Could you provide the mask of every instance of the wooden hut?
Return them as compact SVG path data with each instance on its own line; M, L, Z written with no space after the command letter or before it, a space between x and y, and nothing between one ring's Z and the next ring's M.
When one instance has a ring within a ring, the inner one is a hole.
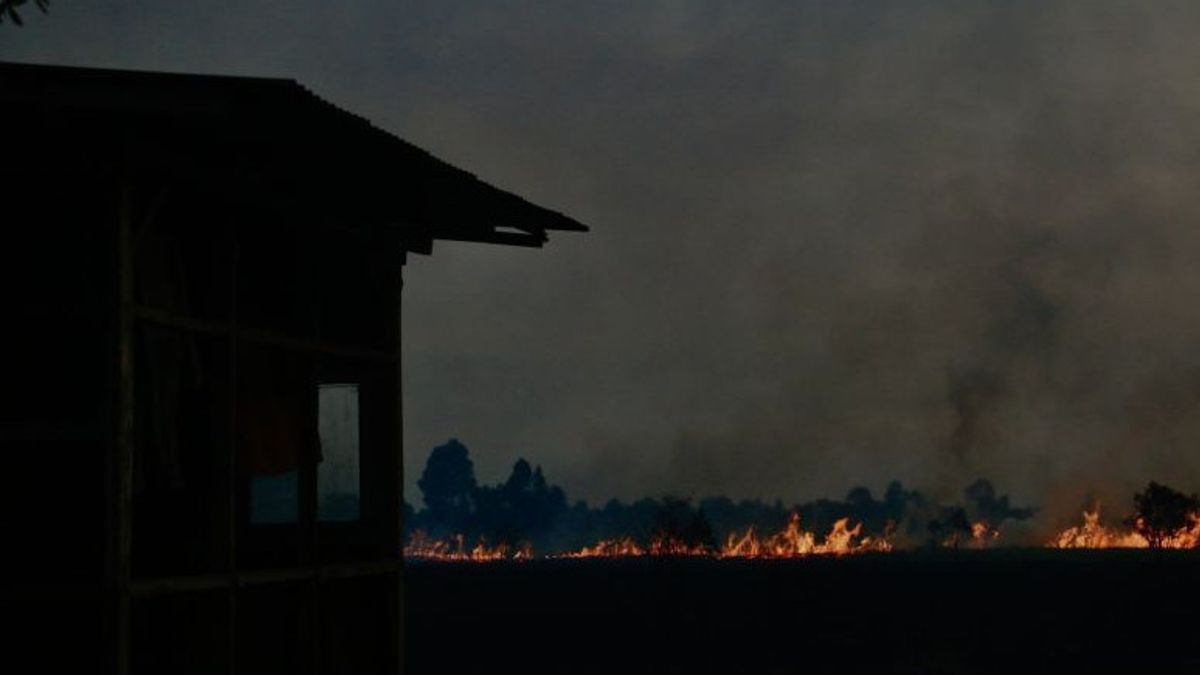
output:
M80 673L394 673L402 670L400 299L402 266L408 253L429 253L436 239L541 247L551 230L586 230L578 222L498 189L312 94L290 80L0 64L0 223L6 373L0 430L6 461L4 587L12 643L34 652L38 671L71 664Z

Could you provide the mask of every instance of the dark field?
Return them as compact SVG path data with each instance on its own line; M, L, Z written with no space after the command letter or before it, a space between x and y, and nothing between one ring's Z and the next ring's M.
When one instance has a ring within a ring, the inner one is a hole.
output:
M699 559L569 560L495 564L410 564L406 571L407 643L410 673L812 673L1038 673L1200 673L1200 556L1193 552L1000 550L988 552L931 552L787 561L723 561Z

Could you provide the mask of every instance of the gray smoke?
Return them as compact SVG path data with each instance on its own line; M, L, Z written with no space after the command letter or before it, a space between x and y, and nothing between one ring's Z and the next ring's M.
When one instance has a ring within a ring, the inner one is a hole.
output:
M1018 502L1071 514L1089 489L1121 505L1150 477L1192 490L1200 483L1200 227L1200 41L1200 7L1188 2L1038 1L817 2L394 3L343 3L59 3L20 31L0 30L0 58L289 76L480 176L591 224L593 234L558 237L542 252L444 244L406 269L407 475L415 478L428 449L452 436L470 444L481 476L500 476L516 454L545 467L573 495L597 499L672 493L798 499L840 494L861 483L880 491L891 477L952 499L971 478L986 475Z

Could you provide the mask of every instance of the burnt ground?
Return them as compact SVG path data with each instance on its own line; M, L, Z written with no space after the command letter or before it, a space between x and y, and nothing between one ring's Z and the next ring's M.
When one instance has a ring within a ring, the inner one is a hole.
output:
M1200 554L1193 552L1000 550L981 552L918 552L844 558L770 561L726 561L689 559L559 560L494 564L412 563L406 568L407 646L409 673L811 673L815 672L916 673L1200 673Z

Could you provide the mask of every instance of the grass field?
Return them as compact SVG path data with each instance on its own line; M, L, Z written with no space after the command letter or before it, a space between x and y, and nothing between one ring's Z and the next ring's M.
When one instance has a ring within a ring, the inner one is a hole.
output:
M410 672L597 673L1100 673L1200 673L1200 554L1193 552L1008 550L938 551L792 560L631 559L555 560L493 564L413 563L406 569L407 643Z

